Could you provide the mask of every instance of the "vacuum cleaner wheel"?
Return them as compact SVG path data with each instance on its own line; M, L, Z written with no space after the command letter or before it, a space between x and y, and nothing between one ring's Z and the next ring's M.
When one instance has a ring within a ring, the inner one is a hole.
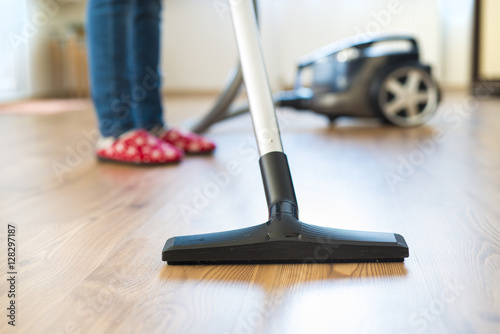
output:
M378 93L377 98L378 108L386 120L395 125L403 127L411 127L421 125L428 121L436 111L439 100L439 90L437 85L429 73L420 67L408 65L396 68L387 74L378 88Z

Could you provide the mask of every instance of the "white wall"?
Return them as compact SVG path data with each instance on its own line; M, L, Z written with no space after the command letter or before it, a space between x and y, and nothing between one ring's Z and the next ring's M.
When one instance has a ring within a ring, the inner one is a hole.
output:
M274 28L271 34L262 38L267 42L265 52L272 54L273 59L268 66L276 66L278 76L277 80L280 85L291 85L295 69L296 59L322 46L353 35L362 34L368 38L379 32L403 32L412 34L420 41L423 60L434 66L437 76L440 77L441 69L440 57L441 51L441 36L435 33L440 30L437 6L435 0L356 0L338 0L334 1L322 0L315 1L293 0L282 0L280 1L270 1L267 9L271 15L263 17L274 21Z
M21 1L0 0L0 98L0 102L5 101L23 98L29 96L30 90L28 71L29 61L28 57L29 53L29 45L22 42L15 33L22 30L23 21L19 19L27 15L27 7L25 3Z
M442 46L442 83L446 86L463 88L468 86L471 78L472 60L473 6L474 0L439 0L440 16L441 20Z
M223 9L219 14L215 6L220 0L209 1L203 0L169 0L164 2L162 45L162 69L164 76L164 84L168 89L179 90L216 90L221 86L229 70L237 57L236 50L229 13Z
M291 85L293 78L297 58L315 49L345 37L361 33L369 33L379 31L412 33L420 40L423 59L434 66L436 75L441 78L443 64L442 57L442 37L438 3L433 0L267 0L260 1L260 7L262 40L265 57L273 90ZM198 88L214 90L220 88L229 69L237 58L229 13L221 0L208 1L198 0L171 0L166 2L166 10L164 14L164 29L162 62L164 70L168 75L165 80L167 88L176 89L189 89ZM460 79L465 83L466 77Z
M473 0L260 0L261 28L264 53L273 89L279 89L290 85L295 71L295 63L297 58L317 48L347 36L377 30L395 32L403 31L413 33L420 38L423 60L433 65L436 75L445 86L466 87L470 78L472 15ZM228 72L235 62L237 57L230 16L225 0L164 0L162 48L162 64L165 87L170 91L188 90L192 91L207 90L215 91L221 88ZM62 4L48 23L41 26L29 41L29 53L28 64L18 65L26 61L19 57L15 66L18 76L23 76L22 69L28 69L29 95L43 95L50 92L50 87L47 83L48 71L48 55L44 42L53 27L64 23L83 21L86 0L57 0ZM10 31L23 28L6 20L2 16L19 18L19 13L12 11L4 11L6 2L12 3L13 0L0 0L1 8L0 32L6 29ZM16 0L18 7L25 3L29 4L26 18L32 21L34 15L40 12L42 0ZM395 15L390 10L390 1L400 1L400 10ZM4 69L0 71L0 76L7 77Z
M32 0L0 0L0 89L3 83L15 82L14 92L0 91L0 101L12 100L31 97L46 96L52 94L51 77L51 61L47 42L51 33L57 28L69 23L78 22L83 22L85 5L85 0L54 0L50 1Z

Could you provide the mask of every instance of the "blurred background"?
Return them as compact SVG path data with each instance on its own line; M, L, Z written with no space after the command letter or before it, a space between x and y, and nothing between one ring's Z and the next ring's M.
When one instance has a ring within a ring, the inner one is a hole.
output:
M423 61L432 65L435 76L445 90L468 90L476 79L491 81L500 78L500 46L495 41L495 35L500 29L500 0L481 0L483 10L479 13L480 43L475 43L474 0L267 0L260 2L259 9L263 46L273 91L291 87L293 81L296 59L310 51L348 36L381 32L406 32L415 35L420 42ZM0 104L29 99L52 98L86 98L89 94L85 38L85 14L87 0L0 0ZM225 0L165 0L163 15L162 58L161 64L164 81L164 90L171 93L215 93L222 87L226 77L237 57L230 16ZM473 51L478 44L480 52Z

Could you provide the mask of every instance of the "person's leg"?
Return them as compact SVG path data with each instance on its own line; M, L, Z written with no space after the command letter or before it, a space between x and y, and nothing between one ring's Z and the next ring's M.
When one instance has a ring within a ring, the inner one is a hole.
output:
M161 4L160 0L136 0L136 5L133 16L133 36L129 44L132 64L131 65L133 75L131 95L133 104L133 114L136 127L146 129L165 142L174 146L188 153L206 153L211 152L216 148L214 143L198 135L173 129L167 130L164 124L161 100L161 85L159 72L160 38Z
M161 102L161 82L159 70L160 44L160 33L161 13L162 5L160 0L134 0L135 4L132 16L132 33L128 45L130 57L132 74L131 102L133 109L133 116L136 127L145 129L149 131L155 128L160 128L164 126L162 105Z
M130 35L130 18L133 0L90 0L87 12L87 35L91 88L91 92L98 118L100 131L103 137L116 137L134 128L133 118L127 98L130 93L130 78L127 59L127 40Z

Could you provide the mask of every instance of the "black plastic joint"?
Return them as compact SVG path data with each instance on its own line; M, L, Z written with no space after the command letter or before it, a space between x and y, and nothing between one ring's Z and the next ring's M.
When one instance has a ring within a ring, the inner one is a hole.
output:
M269 218L271 219L275 217L276 216L283 214L288 214L292 216L297 219L298 219L298 210L297 206L289 202L280 202L275 204L270 208L269 213Z
M268 207L271 215L273 210L280 208L284 209L283 203L289 203L296 209L292 209L296 212L298 207L292 180L286 155L282 152L271 152L261 156L259 161ZM282 206L273 208L278 202Z

